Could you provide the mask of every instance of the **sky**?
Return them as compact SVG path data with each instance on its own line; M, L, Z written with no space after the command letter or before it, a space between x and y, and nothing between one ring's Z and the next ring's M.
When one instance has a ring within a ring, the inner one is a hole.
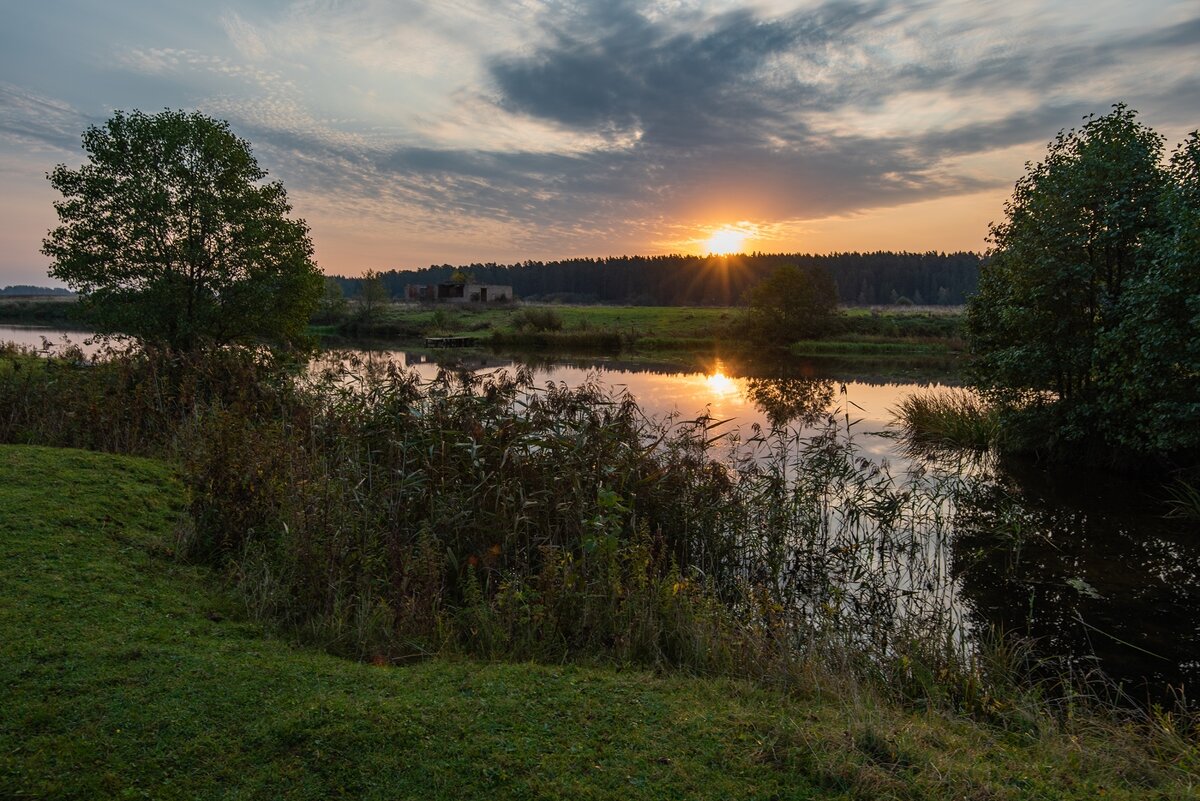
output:
M49 284L40 240L56 222L46 172L59 163L81 165L80 134L118 110L195 109L230 122L310 226L318 263L327 274L358 275L364 270L605 255L705 252L714 232L737 231L748 251L817 253L854 250L981 250L1026 162L1039 160L1056 132L1124 101L1173 145L1200 125L1200 2L1191 0L1004 2L952 0L777 2L574 0L266 0L235 3L158 0L0 1L0 283Z

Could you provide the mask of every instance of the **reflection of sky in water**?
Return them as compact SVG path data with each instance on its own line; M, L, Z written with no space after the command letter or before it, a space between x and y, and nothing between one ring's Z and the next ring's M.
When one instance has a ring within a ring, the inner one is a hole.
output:
M86 339L91 336L90 332L65 330L60 328L33 326L18 326L0 325L0 343L12 342L22 346L44 351L44 343L49 342L50 352L60 350L68 344L79 345L87 355L91 355L99 350L99 345L86 343Z
M731 375L728 367L718 359L708 371L644 371L615 367L582 367L560 364L534 368L535 381L540 385L552 382L574 387L594 378L615 391L628 390L647 415L658 418L676 414L682 419L692 419L706 413L717 419L731 422L720 431L739 429L744 439L749 438L752 423L769 430L768 417L749 395L748 378ZM945 390L941 384L839 382L834 376L833 381L833 409L848 413L857 445L861 453L876 461L888 458L897 469L908 463L898 455L893 440L871 433L884 430L890 422L890 412L906 394L918 391L935 392ZM95 353L97 346L85 344L87 333L59 329L21 326L0 326L0 342L9 341L41 349L44 338L61 348L64 338L83 347L86 354ZM439 368L435 362L413 358L400 351L375 352L412 368L426 379L434 378ZM493 361L482 370L516 369L516 363L504 360L498 365Z
M731 421L721 431L738 428L747 439L753 423L769 430L768 417L748 393L748 378L727 375L719 360L711 372L645 372L616 368L585 368L563 365L534 368L535 381L540 385L550 381L576 387L591 378L598 378L603 385L618 391L627 389L647 415L660 418L677 413L681 419L693 419L707 412L715 419ZM875 461L887 459L897 468L907 465L907 461L898 455L894 440L875 434L886 429L891 420L891 411L905 395L914 392L939 392L948 389L942 385L906 383L870 384L852 381L842 383L833 378L833 410L839 411L839 421L844 427L846 418L840 413L848 412L854 438L861 453ZM413 366L425 377L431 378L438 372L435 364L414 362ZM514 369L512 365L487 369Z

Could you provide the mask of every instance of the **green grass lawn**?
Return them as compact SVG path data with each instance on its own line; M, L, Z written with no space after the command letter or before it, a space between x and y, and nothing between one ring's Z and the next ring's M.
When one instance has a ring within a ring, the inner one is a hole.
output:
M494 664L438 659L397 667L350 662L274 639L245 618L211 572L172 559L173 532L183 513L182 491L168 467L159 462L66 450L0 445L0 798L75 799L140 798L429 798L737 798L1188 798L1195 749L1156 754L1112 729L1035 736L1007 734L931 713L909 713L865 702L801 699L740 683L603 668Z
M563 305L540 307L536 305L532 308L551 308L561 319L565 331L601 330L639 336L713 339L716 326L723 326L733 319L739 310L719 307L679 307L583 306ZM488 333L495 331L510 333L514 331L514 318L526 306L456 306L448 304L436 307L392 303L379 316L380 322L440 333Z

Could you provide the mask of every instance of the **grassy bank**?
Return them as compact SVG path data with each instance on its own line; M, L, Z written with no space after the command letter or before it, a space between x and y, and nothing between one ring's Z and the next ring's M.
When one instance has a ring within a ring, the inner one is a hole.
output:
M951 357L955 351L950 344L926 339L894 341L879 337L866 338L858 337L847 337L842 339L824 340L802 340L791 344L787 351L798 356L828 356L873 358L887 356L913 357L918 356Z
M0 662L0 796L8 798L794 798L1066 799L1195 797L1196 752L1169 735L1076 720L1068 732L1011 733L932 713L908 712L874 699L788 696L735 681L652 675L642 671L429 659L397 668L346 661L275 640L244 618L236 601L218 588L215 574L174 559L175 529L187 504L172 470L155 461L63 450L0 446Z
M0 323L29 324L45 325L49 324L78 325L78 305L74 296L35 297L15 296L17 297L0 297Z
M484 344L500 349L637 355L675 359L699 352L712 353L716 348L758 350L762 346L746 339L740 308L718 307L530 306L422 306L392 303L368 322L351 316L337 328L344 336L414 340L427 336L475 336ZM818 341L795 343L791 349L801 355L952 355L962 349L960 309L845 309L839 314L828 336Z

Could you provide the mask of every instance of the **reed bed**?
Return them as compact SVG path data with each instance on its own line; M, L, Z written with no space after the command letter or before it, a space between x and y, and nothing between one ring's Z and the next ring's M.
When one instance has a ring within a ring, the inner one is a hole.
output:
M963 389L951 389L938 392L913 393L905 397L893 412L893 418L905 435L906 442L916 450L939 451L937 450L985 452L997 444L1000 432L999 414L974 392Z

